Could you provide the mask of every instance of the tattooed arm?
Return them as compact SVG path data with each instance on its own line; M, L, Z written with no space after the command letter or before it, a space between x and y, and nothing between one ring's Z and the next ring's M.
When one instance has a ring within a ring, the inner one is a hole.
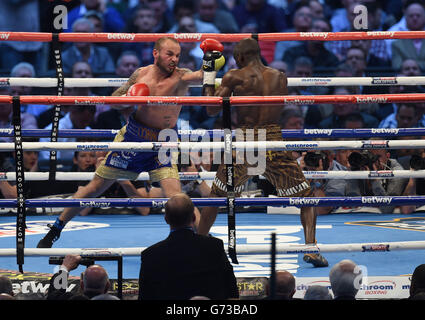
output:
M136 83L137 78L139 74L139 69L137 69L129 78L127 82L119 88L112 93L112 96L125 96L128 90L132 85ZM130 107L129 105L111 105L111 108L118 110L121 110Z
M132 85L136 83L137 78L139 74L139 69L137 69L129 78L127 82L119 88L112 93L112 96L121 96L126 94L128 90Z

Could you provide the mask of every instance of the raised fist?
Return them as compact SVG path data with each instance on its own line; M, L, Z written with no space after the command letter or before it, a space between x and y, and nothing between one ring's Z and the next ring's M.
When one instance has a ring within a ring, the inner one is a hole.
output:
M209 51L217 51L222 52L224 48L223 44L218 41L219 40L211 39L205 39L200 45L200 47L203 51L205 53Z
M149 87L144 83L135 83L137 84L133 84L128 90L126 95L129 96L148 96L150 95L149 91Z

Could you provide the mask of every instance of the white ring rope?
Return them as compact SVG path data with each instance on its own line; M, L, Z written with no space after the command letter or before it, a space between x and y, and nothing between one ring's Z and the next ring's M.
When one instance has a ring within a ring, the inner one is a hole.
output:
M425 249L425 241L402 241L400 242L361 243L333 244L319 244L315 245L295 244L277 244L276 249L277 253L282 254L314 253L317 252L383 252L401 250L421 250ZM146 247L130 247L128 248L47 248L24 248L25 257L34 256L53 256L57 255L61 256L69 254L88 255L111 255L134 256L140 256L141 251ZM270 253L270 245L248 245L240 244L238 247L238 254L257 254ZM16 249L0 249L0 257L16 256Z
M402 85L425 85L425 76L413 76L411 77L322 77L300 78L288 78L288 87L297 86L379 86ZM64 78L64 87L118 87L126 83L127 78ZM57 87L59 81L55 78L26 78L13 77L9 78L0 78L0 86L18 86L41 87ZM216 81L220 83L222 78L217 78Z
M22 142L23 150L34 151L62 151L66 150L85 151L89 150L151 152L153 151L161 153L182 151L188 152L212 150L213 151L224 151L225 142L121 142ZM331 149L335 150L358 149L414 149L425 148L425 140L365 140L361 141L263 141L233 142L232 146L234 150L254 151L258 150L259 152L269 150L275 151L284 150L326 150ZM0 151L15 151L15 144L12 142L0 143Z
M417 178L425 178L425 170L419 170L415 171L409 170L397 170L393 171L387 170L383 170L379 171L302 171L306 179L339 179L343 180L354 179L378 179ZM95 173L93 172L56 172L55 180L60 181L89 181L94 178ZM180 180L185 181L201 179L199 180L214 180L217 172L179 172ZM49 172L24 172L26 182L27 181L45 181L49 180ZM16 181L16 172L0 172L0 181ZM146 181L150 180L148 172L144 172L139 174L137 181ZM266 179L260 175L260 179ZM117 179L121 181L125 179Z

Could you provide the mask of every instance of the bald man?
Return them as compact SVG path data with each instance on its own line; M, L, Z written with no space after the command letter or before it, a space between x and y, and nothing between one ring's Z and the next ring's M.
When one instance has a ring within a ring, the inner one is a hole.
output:
M293 297L296 291L295 282L295 278L290 272L283 270L279 270L281 271L276 271L275 276L276 281L275 288L275 293L274 300L292 300ZM267 294L270 298L272 294L270 287L271 285L270 279L267 285Z
M341 261L334 265L330 271L329 276L330 281L335 300L356 300L355 296L356 296L361 284L362 276L361 270L354 261L347 259Z
M233 272L233 268L227 257L222 240L212 237L196 234L193 229L195 220L194 204L186 194L178 193L169 199L165 207L165 219L170 228L170 233L167 238L145 249L141 254L141 266L139 280L139 300L187 300L195 296L203 296L214 300L237 299L239 295L235 276Z

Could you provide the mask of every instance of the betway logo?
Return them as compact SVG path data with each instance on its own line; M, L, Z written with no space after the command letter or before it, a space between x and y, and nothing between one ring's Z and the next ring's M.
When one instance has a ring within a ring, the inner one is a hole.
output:
M107 39L127 40L132 40L132 42L135 38L135 36L134 34L122 33L115 33L117 34L112 33L108 33L107 35Z
M8 40L8 39L10 35L10 33L0 33L0 40Z
M318 204L320 201L320 199L314 199L302 198L300 199L296 198L289 198L289 204L292 205L318 205Z
M388 99L385 97L356 97L357 103L386 103Z
M76 99L74 99L74 104L77 105L95 105L99 102L92 100L84 100L80 101Z
M297 99L299 98L294 99L290 99L284 98L284 103L297 104L315 104L316 102L315 100L309 99Z
M175 33L174 36L174 38L178 40L179 39L194 39L199 41L201 39L202 35L201 33Z
M329 33L327 32L301 32L300 35L302 37L313 37L326 39Z
M394 31L370 31L365 33L369 36L382 36L389 37L387 36L393 37L395 33Z
M392 201L392 197L362 197L361 202L365 204L390 204Z
M333 129L304 129L304 134L324 134L330 136L332 133Z
M87 201L80 201L80 207L110 207L111 203L109 202L105 202Z
M399 129L397 128L383 128L379 129L373 128L371 130L372 133L383 134L397 134L399 133Z

